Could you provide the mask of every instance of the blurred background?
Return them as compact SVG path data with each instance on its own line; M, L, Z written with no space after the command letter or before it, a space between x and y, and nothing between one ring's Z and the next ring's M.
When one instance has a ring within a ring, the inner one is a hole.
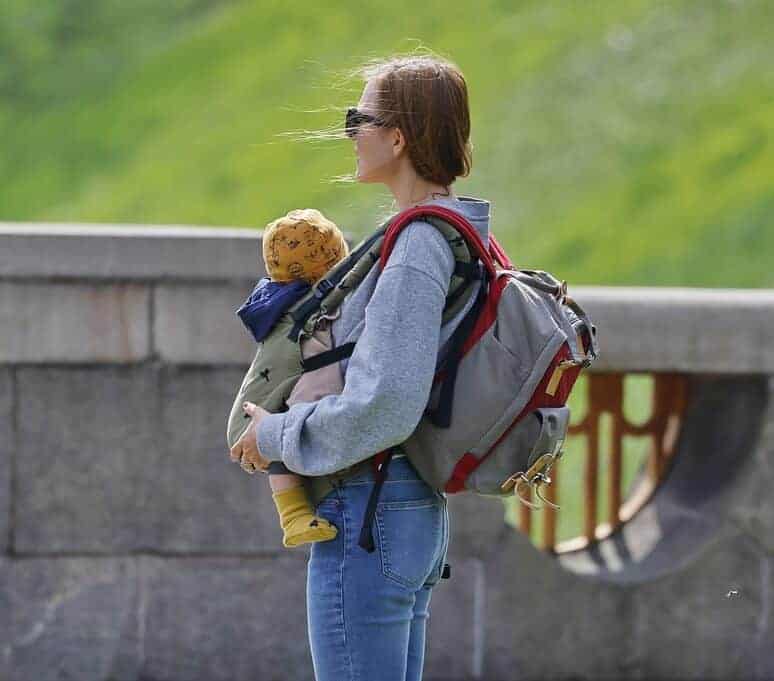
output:
M774 42L774 3L764 0L565 2L490 2L297 3L245 0L4 0L0 18L0 220L262 226L295 207L317 207L356 237L371 231L392 200L380 186L340 183L334 179L354 171L353 145L347 139L303 140L299 133L340 127L345 107L357 103L363 83L341 76L367 59L426 48L459 64L468 82L472 120L473 172L455 185L457 193L484 197L492 201L492 227L518 266L548 269L571 284L774 287Z
M764 0L567 2L523 1L348 3L294 3L246 0L4 0L0 20L0 221L168 224L257 227L294 208L317 207L357 240L373 230L390 211L391 197L382 186L343 181L355 168L352 142L329 133L341 130L344 110L358 101L364 83L347 74L368 59L425 50L454 61L467 77L472 118L473 172L455 185L456 193L487 198L492 202L492 229L520 267L547 269L571 285L774 287L774 41L774 3ZM626 375L625 412L633 422L645 422L651 409L652 376ZM580 533L582 496L565 490L557 534L566 539ZM648 443L627 437L623 475L626 489L645 459ZM563 466L571 479L582 476L582 441L571 439ZM575 422L583 415L586 402L582 377L571 399ZM514 508L507 502L507 519L515 525ZM610 439L602 428L603 449Z

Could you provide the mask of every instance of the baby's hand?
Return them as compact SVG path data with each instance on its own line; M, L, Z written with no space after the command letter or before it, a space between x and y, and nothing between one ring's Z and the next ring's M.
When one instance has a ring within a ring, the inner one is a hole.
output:
M252 418L251 423L241 437L230 449L230 457L232 461L238 462L247 473L254 474L258 468L263 471L267 469L270 462L261 456L257 446L257 428L263 418L270 413L264 409L250 402L245 402L242 407Z

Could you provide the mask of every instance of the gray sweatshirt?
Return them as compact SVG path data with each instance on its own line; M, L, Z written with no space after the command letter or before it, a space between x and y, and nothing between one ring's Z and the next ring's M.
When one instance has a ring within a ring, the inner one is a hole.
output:
M265 416L258 426L257 443L262 456L271 461L283 461L289 470L305 476L321 476L341 470L406 440L417 426L427 405L436 368L446 352L449 338L473 302L472 298L462 311L441 328L442 312L454 267L452 250L442 234L427 222L413 221L400 234L383 271L375 264L362 283L341 302L340 314L331 327L334 345L357 341L352 356L339 362L345 387L340 394L327 395L316 401L294 404L285 412ZM464 214L488 245L490 203L485 200L468 197L457 197L422 202L447 207Z

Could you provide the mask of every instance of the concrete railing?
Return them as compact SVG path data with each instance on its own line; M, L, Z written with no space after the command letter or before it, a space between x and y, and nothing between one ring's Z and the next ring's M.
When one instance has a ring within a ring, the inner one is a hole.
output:
M5 224L0 224L0 634L0 679L313 679L306 641L305 581L308 547L285 550L268 485L262 476L248 476L228 460L224 421L255 345L234 313L261 274L258 230L169 227ZM673 469L647 505L614 534L584 550L552 557L505 524L501 502L469 495L450 495L452 576L434 591L425 666L426 679L597 678L774 678L771 571L774 548L774 380L774 291L572 287L569 292L587 309L600 330L601 355L592 372L679 372L689 377L690 395Z

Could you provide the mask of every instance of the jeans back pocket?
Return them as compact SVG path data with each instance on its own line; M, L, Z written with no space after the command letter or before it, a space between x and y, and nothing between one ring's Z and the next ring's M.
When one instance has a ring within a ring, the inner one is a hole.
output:
M448 504L444 499L443 508L443 521L442 546L438 560L430 575L423 586L434 588L442 577L443 571L447 556L450 536Z
M379 540L379 549L383 574L389 579L409 589L418 590L430 576L439 558L444 542L443 520L444 514L443 501L436 496L422 499L382 502L377 504L375 516Z

